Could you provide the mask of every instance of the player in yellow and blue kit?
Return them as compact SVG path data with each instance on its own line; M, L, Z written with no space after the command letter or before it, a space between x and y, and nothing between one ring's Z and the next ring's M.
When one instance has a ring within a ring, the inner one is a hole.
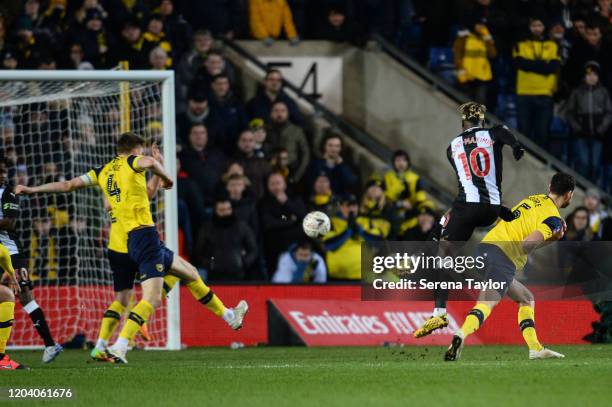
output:
M565 356L545 348L539 342L535 331L534 302L532 293L522 284L515 279L516 272L522 270L530 253L536 249L563 237L566 227L558 209L567 207L571 201L576 182L570 174L558 173L552 177L548 194L529 196L513 208L514 219L510 221L500 221L483 239L477 251L487 256L487 269L485 280L503 284L501 289L486 289L481 291L476 305L468 314L460 330L456 332L445 355L445 361L456 361L460 356L466 337L480 328L493 309L507 292L509 297L519 303L518 321L523 337L529 348L529 359L561 358Z
M107 164L69 181L50 183L35 187L17 186L16 193L68 192L88 186L97 185L101 188L110 207L112 225L109 246L109 258L113 272L115 291L129 291L130 297L134 279L138 273L143 291L142 299L132 310L114 346L108 353L115 361L126 363L125 355L129 342L161 302L162 288L166 285L168 289L180 279L187 281L187 286L195 297L215 313L220 316L234 329L240 328L242 320L248 309L246 302L241 302L236 309L227 309L223 304L202 281L194 267L174 254L161 243L150 211L149 192L144 171L149 170L161 180L162 188L172 188L172 182L162 165L152 157L142 156L144 142L141 137L132 133L124 133L118 140L117 151L118 155ZM104 316L114 320L106 329L113 331L126 304L113 302ZM177 277L164 284L163 277L168 271ZM105 320L101 328L105 330Z

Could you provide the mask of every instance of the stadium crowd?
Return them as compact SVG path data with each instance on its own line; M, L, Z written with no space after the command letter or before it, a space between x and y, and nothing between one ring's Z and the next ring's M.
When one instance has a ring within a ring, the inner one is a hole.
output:
M354 165L343 157L343 136L330 130L316 146L298 104L283 91L282 72L270 69L254 98L244 100L235 69L214 42L219 37L256 39L268 44L283 39L298 47L301 39L325 39L362 45L369 34L379 33L422 60L475 99L486 103L512 123L514 110L518 128L539 143L560 154L594 180L604 181L612 170L610 145L612 114L608 87L612 86L610 39L612 23L611 1L471 1L325 1L273 0L228 1L132 0L26 0L3 4L0 19L0 47L2 69L108 69L127 59L131 69L174 69L177 76L177 180L182 250L210 281L246 281L303 282L352 281L360 279L360 243L369 240L424 240L440 214L423 189L418 175L412 171L409 152L396 150L386 173L359 180ZM571 217L569 239L596 239L609 230L597 191L593 190ZM309 210L322 210L330 216L333 228L320 244L304 238L300 222ZM450 75L439 59L448 49L455 51ZM10 126L4 125L2 142L7 155L17 137L7 136ZM26 181L23 157L12 157L18 168L16 176ZM59 176L62 157L44 173Z

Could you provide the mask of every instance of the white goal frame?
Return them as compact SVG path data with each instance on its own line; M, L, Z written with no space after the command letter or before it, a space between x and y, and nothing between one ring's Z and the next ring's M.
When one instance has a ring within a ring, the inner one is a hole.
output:
M0 82L11 81L48 81L81 82L113 81L118 82L141 81L153 81L162 83L161 91L162 111L163 151L166 171L172 175L176 174L176 143L175 120L175 90L174 71L127 71L117 70L113 71L79 70L0 70ZM167 308L166 321L167 336L166 347L154 349L177 350L181 349L180 316L180 291L177 284L168 295L166 303ZM164 202L165 214L164 218L165 234L165 245L178 255L178 219L176 183L174 189L164 191Z

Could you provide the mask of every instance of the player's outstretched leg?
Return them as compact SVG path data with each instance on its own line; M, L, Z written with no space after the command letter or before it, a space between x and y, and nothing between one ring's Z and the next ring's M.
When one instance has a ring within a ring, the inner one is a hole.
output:
M166 295L178 281L183 280L194 298L205 306L216 315L224 320L232 329L237 330L242 327L244 318L248 311L248 303L242 299L235 308L227 308L219 298L203 281L197 272L196 268L178 255L174 255L170 271L171 275L164 277L164 290Z
M49 363L56 359L64 348L61 345L56 343L53 338L43 311L33 297L32 288L32 284L29 278L26 268L22 268L16 272L18 273L21 290L19 297L20 302L24 310L28 313L37 332L43 340L45 347L42 358L42 363Z
M0 370L5 370L28 369L25 366L11 359L5 352L7 343L11 333L14 319L14 312L15 302L13 292L8 288L4 286L0 286Z
M494 303L492 304L478 302L468 314L464 322L459 331L454 334L451 344L445 354L444 360L449 361L455 361L459 359L463 348L465 339L471 334L477 331L482 325L491 312Z
M520 304L518 312L518 321L523 337L529 348L529 360L555 358L565 358L563 354L553 351L542 346L538 339L535 327L535 321L534 310L531 304Z

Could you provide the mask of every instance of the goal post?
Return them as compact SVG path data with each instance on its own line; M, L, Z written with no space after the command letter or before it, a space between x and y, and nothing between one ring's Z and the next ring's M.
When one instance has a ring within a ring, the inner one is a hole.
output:
M148 143L155 141L160 142L167 171L176 175L176 145L173 71L69 71L23 70L19 71L0 71L0 152L15 164L9 177L16 183L57 181L79 175L110 160L115 154L115 141L121 130L125 107L121 108L122 101L128 100L130 129L144 136ZM23 205L18 224L19 239L23 250L28 256L30 269L35 281L34 296L47 315L52 333L58 342L68 341L79 335L95 343L102 314L112 299L112 278L104 251L107 240L109 221L99 192L89 188L57 198L47 195L31 198ZM143 345L152 349L181 349L179 289L175 287L168 296L164 306L155 313L148 327L154 341ZM178 220L176 188L158 193L152 201L153 214L165 244L178 254ZM15 348L29 348L43 346L26 314L17 306L13 333L10 345Z

